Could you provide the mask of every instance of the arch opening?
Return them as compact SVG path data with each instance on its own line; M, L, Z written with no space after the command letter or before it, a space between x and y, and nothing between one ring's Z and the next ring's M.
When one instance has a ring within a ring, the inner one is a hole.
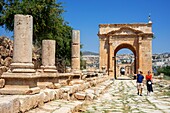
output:
M117 46L114 52L115 59L113 60L115 60L114 63L114 71L115 73L114 74L116 79L119 75L120 76L124 75L125 76L129 76L133 74L134 73L136 73L136 49L131 45L126 43L122 43L124 44L119 44L121 45Z

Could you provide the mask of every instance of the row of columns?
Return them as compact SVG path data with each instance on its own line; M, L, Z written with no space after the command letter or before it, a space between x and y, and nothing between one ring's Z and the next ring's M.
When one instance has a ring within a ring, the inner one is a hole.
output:
M32 50L33 30L33 17L29 15L24 15L16 14L14 18L14 44L13 59L13 63L9 66L11 66L11 72L13 73L4 73L1 77L5 79L6 84L5 87L0 89L0 94L26 94L30 93L31 94L37 93L41 90L36 86L36 83L39 77L41 77L39 74L38 76L35 70L32 61ZM57 71L55 64L55 56L56 42L53 40L43 40L42 43L42 64L41 69L46 73L56 73ZM78 30L73 30L72 33L72 61L71 66L73 74L74 73L80 72L80 31ZM22 89L25 88L24 90Z
M28 15L24 16L25 15L15 15L14 30L14 46L13 59L13 63L11 64L11 68L12 72L16 73L19 72L26 72L30 73L31 72L35 72L33 63L32 62L32 48L33 24L33 20L32 16ZM56 72L55 59L55 52L56 44L55 40L43 40L42 43L42 64L41 68L44 69L45 72ZM73 30L72 33L72 58L71 67L73 72L76 72L80 70L80 31L78 30Z

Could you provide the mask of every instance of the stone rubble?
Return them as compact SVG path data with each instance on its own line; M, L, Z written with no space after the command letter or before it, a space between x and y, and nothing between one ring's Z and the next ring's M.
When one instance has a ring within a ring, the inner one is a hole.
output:
M0 75L4 72L5 72L9 69L9 65L10 65L12 61L13 47L13 41L6 37L2 36L0 36Z
M57 113L58 113L63 110L68 110L68 113L69 113L75 110L73 109L78 109L77 106L81 106L84 102L84 100L92 100L99 96L103 91L100 90L105 90L108 86L112 84L112 80L111 82L108 77L96 77L95 82L97 84L96 87L89 85L94 83L93 79L94 80L93 78L92 81L80 82L78 82L82 84L76 84L78 83L76 79L75 81L77 82L71 86L62 86L61 88L57 89L51 89L45 88L47 89L41 89L40 93L32 95L0 95L0 113L15 112L13 113L23 112L27 112L27 111L31 112L35 111L34 108L35 108L41 112L49 112L53 111ZM64 107L63 109L60 105L57 107L45 107L49 104L46 104L50 102L53 103L57 101L59 104L60 102L65 103ZM80 102L80 105L78 104L73 104L76 102ZM68 105L67 109L64 108ZM33 110L33 111L31 110L32 108Z
M86 99L90 100L95 99L93 98L98 96L96 95L94 90L92 89L94 88L96 90L103 90L105 89L100 89L100 87L104 87L106 88L110 85L111 85L113 81L107 80L103 82L98 85L97 84L98 88L99 89L92 87L89 88L89 93L85 93L85 92L80 90L80 92L75 92L77 93L72 94L74 91L70 89L71 87L72 86L63 87L65 88L57 89L61 91L60 94L61 92L60 99L62 100L58 100L56 99L50 102L45 103L44 105L40 105L38 108L31 110L30 110L25 113L35 113L39 112L46 113L44 112L49 113L47 112L52 113L50 112L55 113L69 113L78 112L78 111L82 106L82 105L86 102L81 100L88 100ZM69 95L73 94L71 95L75 97L73 98ZM88 97L89 95L93 95L89 97ZM52 95L51 97L53 97Z

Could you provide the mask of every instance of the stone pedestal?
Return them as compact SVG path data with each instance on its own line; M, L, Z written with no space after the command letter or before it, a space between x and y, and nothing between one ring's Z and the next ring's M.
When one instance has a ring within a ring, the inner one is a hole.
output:
M40 76L38 76L34 73L3 73L3 75L1 77L5 79L5 87L0 89L0 94L11 94L9 95L13 94L16 95L31 94L35 94L40 92L40 88L38 87L37 86L37 81L39 77Z
M57 72L55 64L55 51L56 47L55 49L56 45L55 47L56 43L55 40L43 40L42 43L42 64L41 68L42 68L44 72L48 72L53 73Z
M50 73L52 72L48 73L47 72L45 73L40 73L39 72L40 76L38 80L38 87L42 88L40 89L48 88L53 89L57 89L56 83L57 84L59 80L58 79L58 75L59 77L58 73Z
M33 24L33 20L32 16L28 15L15 15L14 30L14 45L13 58L13 62L11 65L11 69L12 73L2 73L4 74L0 77L4 79L5 79L5 87L0 89L0 94L33 94L38 93L40 92L40 88L37 87L37 82L39 77L40 76L35 73L34 66L32 63L32 42Z
M73 30L72 33L72 59L71 64L72 72L75 73L80 73L80 31L78 30Z

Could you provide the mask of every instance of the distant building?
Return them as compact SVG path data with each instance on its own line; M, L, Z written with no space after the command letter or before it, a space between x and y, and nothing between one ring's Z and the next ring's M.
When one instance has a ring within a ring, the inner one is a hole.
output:
M152 61L153 69L156 69L162 67L170 66L170 53L163 53L161 54L153 54L152 57ZM88 52L88 54L84 54L82 57L84 61L85 59L86 63L86 69L92 68L97 69L99 68L99 54L95 53L95 54ZM120 68L121 65L128 64L129 67L131 65L129 65L130 63L133 67L134 63L134 59L135 59L133 54L118 54L116 57L116 62L118 67ZM133 70L134 70L133 68L135 67L130 68Z

